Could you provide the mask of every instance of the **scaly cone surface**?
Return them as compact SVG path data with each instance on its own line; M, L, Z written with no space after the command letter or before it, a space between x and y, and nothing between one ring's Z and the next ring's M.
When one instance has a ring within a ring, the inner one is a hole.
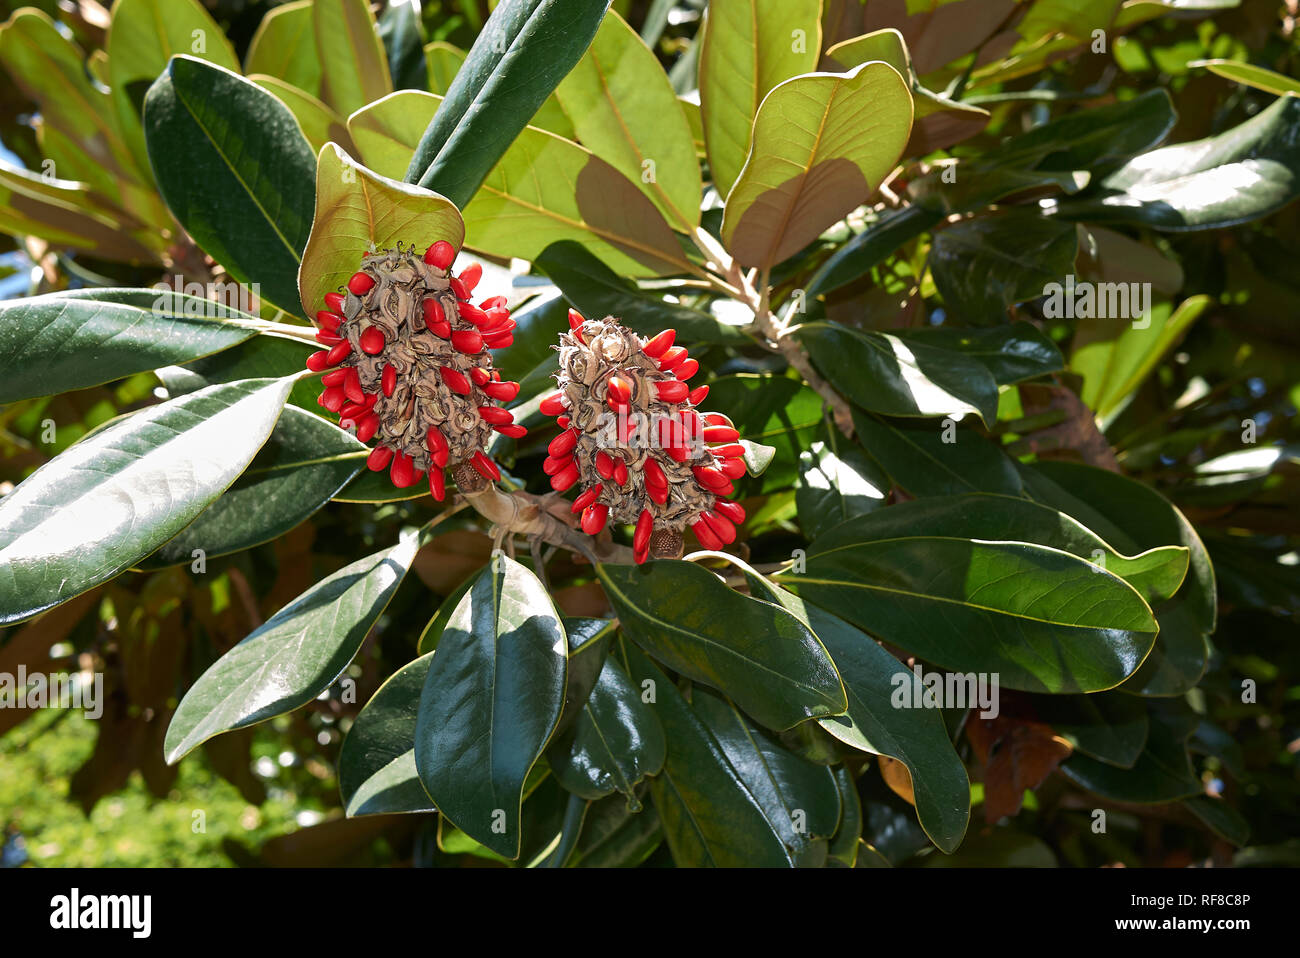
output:
M511 345L515 324L500 295L473 305L469 299L483 272L475 263L454 278L449 272L457 251L442 240L430 246L423 256L402 246L365 257L360 270L351 277L343 291L326 294L324 308L316 314L317 340L327 348L308 357L307 368L324 373L320 406L338 415L341 428L355 428L358 440L376 443L366 463L373 472L387 469L396 487L408 488L427 474L432 496L441 501L445 495L445 470L467 462L489 481L501 478L498 467L483 451L495 431L518 439L526 432L498 402L511 401L519 391L518 383L502 381L493 367L489 350Z
M542 413L555 416L563 431L550 443L543 467L556 491L580 489L572 508L586 533L596 536L610 521L635 525L632 550L639 564L651 555L651 540L679 545L683 528L690 527L705 548L719 550L736 540L736 526L745 520L744 508L728 499L734 492L734 481L745 474L744 449L729 418L717 413L702 413L696 408L709 392L706 385L692 390L687 382L699 369L683 347L673 346L675 334L671 328L646 341L613 318L587 320L572 309L569 315L571 332L560 336L558 390L540 405Z

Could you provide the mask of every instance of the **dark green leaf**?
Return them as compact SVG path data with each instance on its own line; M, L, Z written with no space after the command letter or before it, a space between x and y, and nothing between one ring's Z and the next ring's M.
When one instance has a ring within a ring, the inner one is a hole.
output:
M416 150L405 180L443 194L464 209L498 159L586 51L611 0L501 0L484 26Z
M525 781L555 730L563 708L568 651L567 637L545 587L525 566L498 554L462 599L442 635L422 693L415 743L416 763L421 782L444 817L491 850L508 858L519 858L522 848L521 813Z
M961 353L983 364L993 376L998 385L1009 385L1062 370L1065 364L1059 349L1030 323L1019 321L1011 324L985 328L966 328L946 326L900 330L895 333L906 343L915 342Z
M277 613L212 665L187 692L170 721L165 741L165 756L171 765L207 739L222 732L255 724L304 706L328 689L346 668L403 580L417 549L417 538L411 535L394 546L354 562L317 583Z
M1203 792L1203 785L1194 774L1187 748L1187 740L1195 726L1195 717L1189 713L1160 711L1151 713L1150 731L1145 747L1131 768L1123 769L1077 753L1060 766L1061 771L1076 784L1105 798L1117 801L1145 804L1156 804L1194 796Z
M841 801L841 819L828 851L828 862L830 866L856 867L860 848L862 847L863 815L861 803L853 777L846 766L841 765L832 769Z
M46 463L0 501L0 624L7 624L41 612L110 579L153 552L189 524L238 477L271 433L293 381L260 379L214 386L120 418Z
M1038 716L1071 744L1076 751L1108 764L1123 768L1131 768L1142 751L1148 737L1148 720L1145 706L1139 698L1112 692L1072 696L1039 696L1034 698L1034 709Z
M731 590L710 571L690 562L666 560L638 566L597 565L597 573L627 635L658 660L686 676L723 691L763 725L777 730L789 728L808 718L841 714L846 707L845 692L829 655L813 633L788 611Z
M258 336L219 353L179 366L166 366L157 370L158 376L173 397L214 384L256 378L276 378L298 374L304 370L306 357L314 350L310 343L268 334ZM318 378L308 376L296 380L289 396L289 403L314 412L320 408L317 400L323 388Z
M202 298L151 289L97 289L54 293L0 303L0 403L80 389L173 364L187 362L235 346L256 334L257 318Z
M291 112L274 95L229 71L189 56L176 56L145 97L144 124L149 155L160 190L172 212L198 244L241 282L260 285L260 297L289 312L298 313L297 272L311 227L314 205L315 157Z
M965 492L982 491L1020 496L1023 488L1014 464L996 443L969 429L958 429L955 423L893 420L855 411L854 424L859 441L896 483L914 496L946 495Z
M856 446L847 445L842 450L834 451L824 443L816 441L811 448L800 455L800 476L796 491L796 501L800 522L806 535L814 537L846 520L875 510L884 505L890 486L889 480L871 458Z

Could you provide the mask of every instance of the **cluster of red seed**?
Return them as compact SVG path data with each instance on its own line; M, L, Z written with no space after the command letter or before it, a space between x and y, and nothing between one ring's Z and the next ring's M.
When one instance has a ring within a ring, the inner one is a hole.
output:
M348 280L345 291L325 294L325 308L316 314L317 340L327 348L308 357L307 368L324 373L320 406L339 415L341 428L354 428L361 442L378 441L366 463L373 472L387 469L394 484L401 489L415 484L427 471L431 494L440 501L445 497L445 469L466 462L489 481L501 478L497 465L483 452L494 431L519 439L527 430L514 422L512 413L493 402L508 402L517 396L519 383L501 381L487 350L511 345L515 324L500 295L473 305L469 300L482 275L482 266L473 263L457 276L448 275L457 252L449 242L438 241L421 256L402 247L367 256L360 270Z
M675 331L668 329L645 341L610 317L589 322L573 309L569 312L570 334L561 335L559 391L542 401L540 411L555 416L563 431L549 445L544 467L556 492L582 487L572 507L586 533L597 535L609 521L635 524L633 551L638 564L649 558L653 533L662 529L676 536L688 525L705 548L718 550L736 540L736 526L745 520L744 508L726 498L735 492L734 481L745 475L744 447L738 443L739 433L725 416L696 410L709 391L706 385L692 390L687 382L700 368L684 347L674 345ZM611 433L606 410L614 415L616 426Z

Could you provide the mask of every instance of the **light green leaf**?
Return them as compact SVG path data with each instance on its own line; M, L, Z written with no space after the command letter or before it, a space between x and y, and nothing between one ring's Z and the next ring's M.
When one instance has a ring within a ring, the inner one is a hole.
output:
M1223 59L1211 59L1188 62L1188 67L1203 67L1220 76L1275 95L1300 94L1300 81L1277 72L1248 63Z
M317 55L312 17L313 0L292 0L266 12L250 42L245 60L245 75L263 74L275 77L314 97L318 97L321 91L322 65Z
M394 91L386 54L378 34L376 20L366 0L314 0L311 17L317 57L323 68L320 98L344 117Z

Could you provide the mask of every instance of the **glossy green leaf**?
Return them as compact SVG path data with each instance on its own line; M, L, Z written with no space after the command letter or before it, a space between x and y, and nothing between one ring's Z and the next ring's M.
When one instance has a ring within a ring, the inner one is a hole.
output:
M893 334L855 329L828 322L817 321L799 325L794 334L807 349L820 371L857 406L872 412L903 417L962 417L972 412L986 423L995 422L997 410L997 385L987 367L963 354L915 341L906 341Z
M657 814L652 806L644 806L640 812L630 812L622 795L615 795L588 804L576 850L567 863L570 867L597 868L634 867L644 861L663 841L662 828Z
M1059 215L1090 222L1139 224L1166 231L1184 231L1218 229L1258 219L1288 204L1300 194L1300 147L1294 133L1300 125L1300 98L1285 95L1244 123L1214 137L1167 147L1138 156L1104 179L1099 188L1088 196L1058 203Z
M304 314L311 315L323 307L324 294L340 288L357 269L366 250L391 248L399 243L422 250L442 239L459 248L465 232L459 212L446 198L375 173L360 165L335 144L328 144L321 151L317 164L315 216L304 252L298 282Z
M174 215L201 246L241 282L260 284L260 298L288 311L295 311L297 270L310 229L313 206L314 163L311 150L291 112L275 96L233 73L192 57L174 57L145 97L144 126L151 160L160 190Z
M1249 821L1223 799L1201 795L1182 800L1181 804L1204 824L1222 838L1239 847L1246 845L1250 838L1252 830Z
M319 152L327 143L332 141L344 144L351 144L345 122L342 117L327 105L313 96L275 77L257 74L248 76L250 80L274 95L291 111L298 122L313 152Z
M680 103L654 53L616 11L607 13L586 53L555 91L560 106L570 119L577 139L639 186L670 223L686 232L698 225L702 185L689 125Z
M707 727L660 669L634 646L624 642L625 665L633 686L654 688L653 709L664 729L668 749L663 770L650 780L650 792L672 856L678 867L790 867L793 863L790 854L760 804Z
M860 798L851 774L845 765L839 765L832 769L841 802L841 821L828 849L828 865L832 867L856 867L859 851L862 846L863 815Z
M567 73L575 66L591 42L611 0L501 0L484 26L446 94L446 101L421 138L404 179L445 195L464 210L491 170Z
M1061 283L1067 274L1072 273L1077 252L1077 233L1072 225L1021 210L1014 210L1001 214L964 220L936 233L931 250L930 263L934 281L950 313L972 324L987 325L1006 322L1006 307L1042 296L1048 283Z
M356 717L343 742L338 761L338 772L341 797L348 816L405 812L427 812L436 810L419 780L415 765L414 745L420 697L432 659L432 654L426 654L399 669L378 689Z
M353 562L308 589L210 666L184 696L172 717L165 740L165 757L171 765L207 739L223 732L255 724L307 705L332 685L344 671L403 580L418 549L417 536L408 536L395 546Z
M812 551L830 550L860 542L885 540L904 535L927 535L1034 543L1076 555L1124 580L1149 601L1156 602L1170 598L1182 585L1188 569L1189 551L1185 546L1172 545L1154 548L1133 556L1123 555L1094 532L1064 513L1021 497L980 493L926 498L900 504L870 515L854 517L814 540Z
M464 596L474 585L478 578L478 574L472 574L445 596L434 615L426 625L417 642L417 651L422 655L435 650L443 632L447 626Z
M581 716L585 705L589 700L602 672L615 636L617 621L612 619L596 618L563 617L562 621L568 640L568 667L566 672L564 705L555 733L555 737L568 733Z
M743 571L754 595L781 605L814 630L836 662L845 683L849 706L845 715L819 719L821 727L846 744L870 753L887 755L903 762L911 775L917 815L928 836L945 852L951 852L960 844L969 820L970 792L967 774L949 739L941 714L933 709L900 707L899 690L906 684L913 703L924 701L914 694L920 690L912 673L897 659L872 639L840 618L812 605L742 565Z
M58 604L116 576L180 532L236 479L268 437L281 411L293 381L261 379L214 386L120 418L46 463L0 501L0 625L18 621Z
M1131 768L1118 768L1077 752L1059 767L1061 772L1076 784L1107 799L1140 804L1156 804L1201 794L1205 788L1194 774L1186 743L1195 725L1195 717L1178 710L1171 712L1156 711L1151 714L1150 732L1144 748Z
M925 421L890 420L866 413L854 412L855 431L861 443L897 484L915 496L942 495L979 491L1019 495L1023 485L1012 461L996 443L968 429L957 428L956 423Z
M155 371L157 375L172 396L194 391L213 384L246 379L294 376L304 371L306 357L317 348L314 344L270 334L263 334L218 353L188 363L183 366L164 366ZM288 402L315 413L320 408L316 401L323 388L318 378L308 376L296 379Z
M0 403L89 387L167 365L186 362L235 346L256 334L257 318L202 298L151 289L99 289L54 293L0 303Z
M690 562L667 560L636 566L598 565L596 573L619 618L624 633L654 657L681 674L719 689L765 726L781 731L806 719L841 714L847 705L843 685L825 648L805 625L785 610L733 591L707 570Z
M559 722L564 700L568 650L566 634L545 587L525 566L498 554L460 602L441 638L421 696L415 743L416 765L424 787L445 818L490 849L512 860L522 854L521 815L524 784Z
M113 4L111 24L106 39L109 86L118 120L125 139L141 167L148 168L148 157L140 115L142 99L149 86L167 67L171 56L184 55L200 58L235 73L240 72L240 64L229 39L198 0L118 0Z
M745 716L726 698L706 689L696 688L691 691L690 708L707 729L762 810L774 834L778 835L794 863L803 866L819 866L825 863L828 852L828 840L835 832L841 816L840 795L831 768L812 762L788 750Z
M916 343L960 353L979 362L987 368L999 386L1014 384L1064 369L1064 360L1058 348L1030 322L1018 321L1014 323L985 328L967 328L952 326L924 327L897 331L896 335L906 343Z
M436 41L424 47L429 81L429 91L440 96L445 95L458 72L465 62L466 52L446 42ZM414 138L417 144L422 131Z
M989 541L909 533L889 539L852 543L821 550L815 542L807 557L805 574L782 574L779 583L880 638L954 672L998 673L1002 687L1057 693L1104 690L1116 686L1135 671L1152 648L1157 630L1156 620L1140 595L1121 579L1066 552L1027 543Z
M867 228L832 253L818 268L807 284L807 295L813 298L827 294L856 280L867 273L914 239L931 229L943 220L944 213L919 204L910 204L900 209L887 212L869 224Z
M311 413L295 407L286 407L265 445L236 482L185 529L140 565L147 569L191 562L197 549L208 558L244 550L283 535L323 506L363 468L369 449L349 433Z
M912 126L912 101L905 82L893 68L880 61L858 66L848 73L799 76L778 85L764 98L755 118L748 160L727 197L721 239L742 265L765 269L790 257L872 196L902 154Z
M605 659L601 672L570 733L559 738L549 753L552 772L567 790L586 799L597 799L617 791L623 794L634 809L638 806L635 787L648 776L658 773L663 766L665 751L664 732L652 708L642 701L641 690L634 687L614 657Z
M717 192L725 197L738 179L750 151L752 129L762 101L777 84L815 69L821 46L820 0L720 0L710 3L699 40L699 90L709 162Z
M757 484L763 491L787 489L797 480L797 465L801 452L810 446L824 422L822 398L803 383L781 376L744 374L717 378L711 382L707 408L726 413L744 438L770 446L775 450L773 460Z
M419 0L413 3L390 3L379 18L378 33L383 45L394 88L427 89L429 84L428 69L424 51L426 40Z
M683 344L700 343L736 344L750 341L740 328L720 322L708 313L671 303L639 290L635 284L623 279L581 244L569 239L549 245L533 263L554 282L569 301L587 317L617 316L622 324L648 338L669 327L677 329L676 341Z
M378 35L376 20L366 0L314 0L311 17L317 57L323 69L320 98L344 117L394 91L383 44Z
M410 90L402 90L367 105L347 118L348 130L367 168L380 175L393 179L400 179L423 130L435 114L442 100L441 96Z
M796 491L796 500L801 525L806 535L814 537L853 517L874 511L884 505L891 485L877 465L859 448L851 446L836 450L821 442L817 442L800 455L800 476Z
M313 0L292 0L267 11L251 40L246 54L244 71L246 75L263 74L275 77L315 97L321 93L322 64L317 56L312 18Z
M1072 696L1036 696L1032 703L1038 717L1072 745L1075 751L1107 764L1122 768L1133 768L1147 741L1149 726L1145 704L1139 698L1115 692Z

